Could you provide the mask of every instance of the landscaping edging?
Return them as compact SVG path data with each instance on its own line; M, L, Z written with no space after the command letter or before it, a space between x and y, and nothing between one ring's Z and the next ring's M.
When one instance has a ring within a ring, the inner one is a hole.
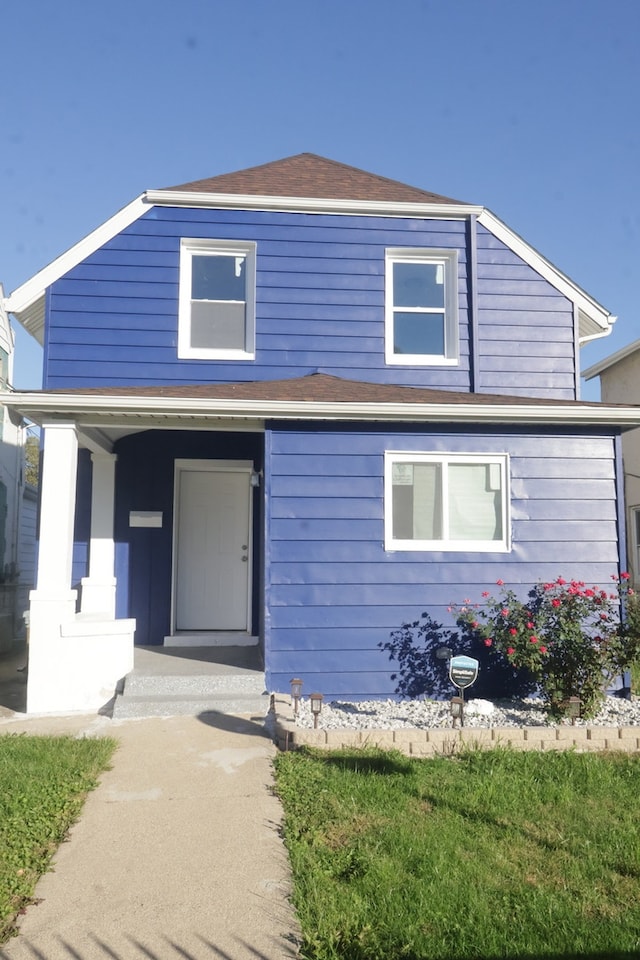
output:
M390 730L358 729L308 729L296 725L290 697L275 694L272 698L272 730L277 747L284 751L306 746L330 749L376 747L383 749L395 749L409 756L424 757L448 755L459 752L461 748L488 749L499 746L522 750L555 750L574 749L581 752L611 750L630 752L640 752L640 726L622 726L616 727L572 725L476 728L417 728L407 727Z

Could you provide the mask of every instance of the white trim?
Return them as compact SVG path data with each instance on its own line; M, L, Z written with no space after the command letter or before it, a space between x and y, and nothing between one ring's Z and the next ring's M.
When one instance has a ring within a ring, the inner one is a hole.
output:
M362 215L395 216L462 220L471 215L477 215L483 210L482 206L459 203L372 201L341 199L240 194L208 193L198 191L150 190L144 194L147 201L159 206L248 209L285 212L352 213Z
M476 220L540 274L545 279L578 307L580 318L587 324L580 334L581 343L609 335L616 318L595 300L489 210L484 208Z
M181 459L174 459L173 529L172 534L171 610L171 635L178 635L176 626L177 608L178 560L177 553L179 526L180 482L184 472L203 471L219 473L226 472L246 472L248 476L248 513L247 554L248 558L247 581L247 602L246 613L247 633L250 633L252 613L253 529L253 499L250 478L255 466L252 460ZM179 631L183 633L192 633L195 631Z
M640 340L639 338L621 349L589 367L582 373L582 377L587 380L599 375L619 362L625 359L640 349Z
M384 464L384 525L385 551L407 551L495 553L507 553L511 550L510 521L510 468L509 455L505 453L463 452L449 453L421 451L385 451ZM448 535L448 467L453 464L498 465L500 472L501 511L502 537L498 540L451 539ZM440 464L442 472L440 476L441 486L443 535L441 539L427 540L393 538L393 466L402 463L413 464L417 463Z
M386 248L385 253L385 362L389 365L435 366L454 365L459 364L458 297L458 253L457 249L411 248ZM443 310L420 309L413 312L442 314L444 347L444 353L431 355L423 354L397 354L394 349L395 337L395 311L403 309L395 306L394 298L393 269L395 264L410 262L441 265L444 273L444 303Z
M256 255L257 245L255 241L222 240L205 238L182 238L180 242L178 333L178 359L254 360L255 355L256 308L255 304L256 286ZM245 264L244 337L244 349L232 349L193 347L191 343L191 317L193 300L191 283L193 257L198 255L203 256L228 256L243 257Z
M208 399L169 397L101 396L58 394L0 392L0 403L16 410L37 424L55 423L64 418L76 421L80 430L97 426L103 429L131 426L135 430L156 426L166 428L179 422L187 429L212 428L213 421L262 420L397 421L435 423L445 422L468 423L498 423L601 424L640 427L640 406L608 405L600 403L556 403L548 405L529 402L523 404L499 403L463 403L341 402L331 401Z
M5 307L7 311L16 315L28 314L20 320L22 324L37 340L44 323L44 310L38 305L36 310L36 303L50 285L136 220L150 209L144 194L137 198L53 261L10 294L5 300Z

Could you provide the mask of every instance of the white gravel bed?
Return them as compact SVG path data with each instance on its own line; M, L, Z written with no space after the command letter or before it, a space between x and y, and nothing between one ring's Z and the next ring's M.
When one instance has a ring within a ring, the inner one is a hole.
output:
M391 699L352 702L334 701L323 703L318 722L318 729L369 729L386 730L404 728L445 728L454 726L448 701L413 700L397 701ZM471 728L538 726L556 726L557 722L550 721L543 709L539 700L527 698L491 701L469 699L464 705L464 726ZM630 700L608 695L598 715L588 720L576 719L576 726L640 726L640 697L635 696ZM295 723L302 728L313 728L314 722L308 700L303 697Z

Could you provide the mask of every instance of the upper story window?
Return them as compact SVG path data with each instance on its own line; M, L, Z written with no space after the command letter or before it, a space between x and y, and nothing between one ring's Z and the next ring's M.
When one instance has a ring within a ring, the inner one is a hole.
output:
M386 250L385 320L386 362L396 364L454 364L458 362L458 309L457 286L457 255L455 251L395 248Z
M178 356L182 358L207 359L253 359L255 352L255 243L230 241L183 239L181 244L178 342Z
M483 551L500 552L509 550L508 456L504 454L444 454L388 452L385 457L385 547L392 550Z

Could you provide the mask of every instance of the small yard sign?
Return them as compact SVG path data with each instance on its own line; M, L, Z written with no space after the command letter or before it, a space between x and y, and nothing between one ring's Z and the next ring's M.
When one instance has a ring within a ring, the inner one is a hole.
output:
M462 655L451 657L449 664L449 673L452 683L462 690L474 683L477 678L479 663L476 659Z

